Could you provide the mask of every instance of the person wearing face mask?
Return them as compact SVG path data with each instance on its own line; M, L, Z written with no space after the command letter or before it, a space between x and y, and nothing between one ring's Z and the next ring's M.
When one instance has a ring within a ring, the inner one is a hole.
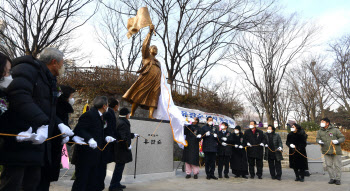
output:
M232 172L235 176L235 178L240 178L238 177L242 176L242 178L248 179L247 174L248 176L248 166L246 150L243 145L245 145L244 135L241 131L241 127L240 126L236 126L232 135L233 145L235 145L231 147L232 151L231 159L230 160L230 164L232 171Z
M289 154L290 154L289 158L290 168L293 168L296 177L295 181L305 182L304 181L305 171L307 168L307 158L303 157L306 156L306 148L307 144L306 140L307 136L305 136L305 132L301 127L300 125L296 124L294 124L291 129L291 132L288 134L286 144L289 148ZM296 152L295 150L296 149L300 152Z
M344 136L340 131L340 130L336 128L331 124L329 119L327 118L323 118L320 125L321 127L319 131L317 132L316 141L321 147L322 154L324 154L325 161L330 180L328 183L331 184L341 185L341 171L342 163L341 158L342 152L340 144L344 142L345 140Z
M214 176L215 168L216 156L218 149L218 130L213 125L213 119L210 115L208 118L207 116L207 124L201 128L201 135L205 135L203 137L203 141L202 148L204 153L205 163L205 169L207 177L206 177L208 180L211 179L217 180L218 178Z
M184 127L184 132L188 146L183 148L183 154L182 161L185 162L186 175L186 179L187 179L191 178L191 174L193 170L194 178L194 179L198 179L199 167L199 143L201 140L202 136L200 133L199 120L196 116L192 121L192 124Z
M58 90L56 82L56 77L64 73L63 57L63 53L57 49L52 47L43 49L37 59L30 55L25 56L14 59L12 65L12 74L13 80L9 85L6 90L10 106L8 112L9 128L6 128L6 133L22 135L15 138L11 137L5 138L4 143L4 151L0 155L0 164L4 164L4 171L1 176L0 188L7 190L11 190L16 191L22 188L25 190L40 190L39 185L43 182L47 182L48 174L48 169L52 162L52 142L45 139L52 137L54 131L57 127L60 132L66 134L57 139L63 139L67 136L73 136L74 134L56 115L56 107L58 95Z
M121 191L127 187L125 185L121 185L120 181L122 180L122 175L124 170L125 164L130 162L133 160L131 151L132 147L131 143L131 139L139 137L139 135L134 133L131 133L130 126L129 117L130 119L130 111L126 108L122 108L119 113L119 122L117 128L117 138L119 141L115 150L116 163L114 172L113 173L109 188L109 191Z
M251 121L249 127L249 129L245 131L244 136L245 144L245 148L247 145L247 154L249 166L249 170L250 176L253 180L255 176L255 165L257 169L257 171L256 175L257 175L259 179L262 179L263 169L263 163L264 147L266 143L265 137L263 131L260 130L255 127L257 126L256 121Z
M103 158L103 153L96 147L103 148L106 142L111 142L115 141L115 139L105 135L104 130L105 123L103 118L103 114L107 111L108 106L108 102L107 97L103 96L99 96L94 99L93 104L93 108L81 115L76 126L74 130L76 136L81 137L81 143L87 143L89 146L76 144L74 150L74 161L71 162L75 164L75 171L76 179L73 184L72 191L99 190L99 186L101 186L101 179L99 179L99 169L104 167Z
M44 179L42 179L42 181L39 187L39 190L48 190L50 186L50 182L57 181L58 181L60 171L61 167L61 157L63 145L67 143L70 139L69 135L63 139L53 139L51 140L52 150L51 152L52 156L52 162L50 166L47 170L47 174L48 178ZM74 112L73 108L74 100L73 95L76 90L69 86L60 85L61 94L58 98L56 110L56 114L59 119L67 126L70 127L69 124L69 113L73 113ZM53 136L55 136L61 134L59 128L55 128L53 132ZM44 171L44 169L41 170ZM42 182L45 181L47 182Z
M265 151L265 155L264 159L268 161L271 178L274 179L281 180L282 173L281 160L283 160L282 152L283 148L283 146L281 138L279 134L275 133L275 129L276 128L271 125L269 125L267 129L266 138L267 144L264 146L266 147ZM272 152L272 151L276 151L277 152Z
M221 130L218 134L219 141L218 152L219 159L218 162L218 170L219 178L223 178L222 174L223 168L224 167L225 167L224 172L224 176L225 178L229 178L228 174L229 172L229 166L230 158L232 154L232 150L230 145L229 147L228 144L232 144L233 140L232 141L233 138L231 133L227 131L228 125L225 121L221 125Z

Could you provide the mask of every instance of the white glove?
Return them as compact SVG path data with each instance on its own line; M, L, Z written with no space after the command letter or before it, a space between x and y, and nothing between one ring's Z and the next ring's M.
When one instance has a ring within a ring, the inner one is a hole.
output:
M262 143L260 143L260 146L264 147L265 145Z
M227 138L225 137L220 138L224 141L227 141Z
M42 144L48 137L48 125L44 125L40 127L37 130L36 136L33 141L33 144Z
M97 143L92 137L88 142L89 146L93 149L97 148Z
M238 147L241 149L243 149L243 146L241 145Z
M235 148L238 148L238 145L236 143Z
M75 143L80 144L86 144L88 143L84 142L84 138L78 136L74 136L72 139Z
M246 144L248 145L246 146L251 147L251 144L249 143Z
M278 147L278 150L281 151L282 151L282 147Z
M226 146L228 145L224 142L223 141L222 146Z
M106 142L114 142L116 139L110 136L107 136L105 139Z
M58 126L58 127L62 134L63 132L65 135L72 136L74 135L74 133L69 127L62 123L61 122Z
M210 136L210 131L208 131L207 133L206 131L206 136Z
M265 144L266 149L268 146L268 144Z
M318 143L322 145L325 143L321 140L320 139Z
M128 148L130 151L132 149L132 145L131 144Z
M134 138L136 138L140 136L138 134L134 134Z
M197 138L201 138L202 137L200 133L199 135L198 133Z
M61 144L63 145L67 143L69 141L70 137L69 136L65 136L67 137L62 138L62 140Z
M215 133L213 134L216 139L217 135L217 134Z
M338 144L340 142L337 140L332 140L333 144Z
M290 148L293 148L294 150L295 146L294 144L290 144Z
M31 141L35 138L36 134L34 133L32 133L32 127L30 127L27 131L21 132L17 135L21 135L16 137L17 142L27 141Z

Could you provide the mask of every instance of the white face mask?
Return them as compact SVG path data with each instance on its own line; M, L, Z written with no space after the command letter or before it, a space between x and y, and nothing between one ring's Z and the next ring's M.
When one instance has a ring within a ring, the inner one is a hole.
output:
M6 76L2 78L4 79L1 81L0 82L0 89L6 89L10 84L13 80L11 74L10 76Z
M325 123L321 123L320 125L321 127L325 127L327 125Z
M252 129L254 128L254 125L249 125L249 128Z
M65 67L63 64L62 66L59 70L58 73L59 71L59 76L63 76L65 72Z
M69 104L73 106L75 101L75 99L73 98L71 98L68 100Z
M291 132L294 132L295 130L295 128L291 128Z
M211 120L209 123L208 121L208 125L211 125L209 126L213 125L213 123Z
M224 130L225 130L226 127L223 125L221 125L221 129Z
M234 130L235 134L238 134L239 132L240 131L236 129Z
M267 133L271 133L273 131L271 130L267 130Z

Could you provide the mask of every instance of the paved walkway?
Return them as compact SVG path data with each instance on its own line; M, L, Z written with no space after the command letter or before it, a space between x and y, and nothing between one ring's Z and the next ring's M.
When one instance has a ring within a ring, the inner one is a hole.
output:
M185 179L185 174L180 170L178 170L175 177L168 179L164 179L155 181L137 180L141 182L135 183L124 183L127 187L126 191L193 191L197 190L204 191L220 191L237 190L252 191L263 190L274 191L274 190L289 191L350 191L350 172L346 172L342 174L342 185L328 185L328 174L314 174L309 177L305 177L305 182L303 183L294 181L294 172L290 169L284 168L283 170L282 181L272 180L269 175L268 168L264 168L263 180L256 179L246 179L230 177L229 179L209 180L205 180L205 173L203 168L201 168L199 179ZM57 191L70 191L73 183L70 178L73 171L69 170L67 174L68 176L64 177L52 185L50 190ZM108 186L110 181L110 177L107 177L105 182L107 188L104 190L108 191ZM63 175L64 171L61 172Z

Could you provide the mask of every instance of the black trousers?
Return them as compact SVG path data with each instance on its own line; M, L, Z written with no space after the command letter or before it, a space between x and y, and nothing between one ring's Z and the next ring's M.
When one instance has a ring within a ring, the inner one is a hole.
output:
M28 167L20 166L4 166L4 170L1 175L0 182L0 191L21 191L19 190L28 191L36 191L40 181L41 173L41 167L39 166L32 166Z
M51 179L50 181L50 168L47 166L43 167L41 167L41 177L40 182L38 186L37 191L49 191L50 183Z
M249 169L250 176L253 177L255 176L255 166L257 167L257 171L256 175L259 177L260 176L262 176L263 168L263 159L248 157Z
M72 191L101 191L101 178L99 178L99 176L100 168L104 168L102 163L100 164L91 166L91 165L76 164L75 167L75 174L76 178L74 182L72 187Z
M125 163L116 163L112 178L109 189L110 190L118 188L121 186L120 182L122 178L123 171L125 166Z
M229 171L229 168L230 156L219 156L218 165L218 172L219 176L222 176L223 167L225 167L224 172L225 175L228 175Z
M105 180L107 168L107 164L101 164L100 168L98 170L98 184L99 182L98 189L100 190L104 190L105 188L104 180Z
M271 177L280 178L281 178L282 174L282 172L281 161L278 161L274 159L268 159L269 168Z
M294 171L297 179L298 178L304 179L305 169L298 169L295 168L293 169Z
M209 176L214 176L215 168L216 156L216 152L205 152L204 155L205 153L204 159L205 157L205 167L206 175Z

